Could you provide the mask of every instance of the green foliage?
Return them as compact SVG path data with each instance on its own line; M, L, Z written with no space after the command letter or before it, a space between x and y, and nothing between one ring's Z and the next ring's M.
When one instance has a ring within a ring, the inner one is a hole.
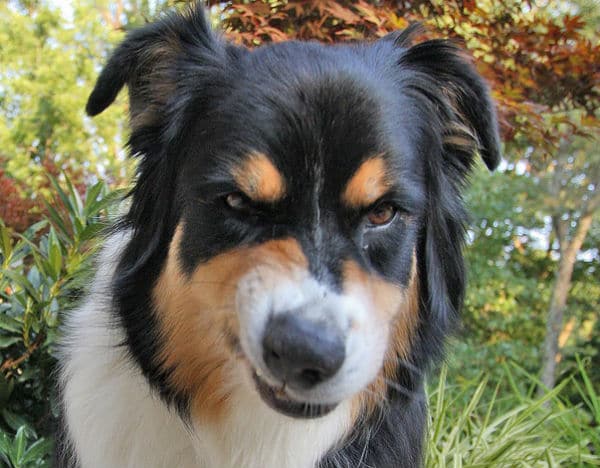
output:
M0 432L0 459L10 468L51 467L50 460L53 448L53 443L50 439L42 438L37 438L37 434L27 426L20 426L13 437L4 432Z
M464 312L465 340L486 345L479 355L485 368L492 367L497 358L513 360L522 363L530 370L539 366L538 356L535 351L536 345L543 340L543 319L550 292L549 282L554 268L554 261L548 258L545 251L537 248L529 242L531 234L545 230L543 219L534 211L526 209L525 200L530 188L529 179L512 171L490 174L482 167L473 175L472 185L467 195L467 203L472 212L472 221L470 229L470 242L466 250L469 280Z
M0 160L5 162L7 172L22 184L28 196L35 197L43 190L46 197L50 192L45 185L44 168L68 171L77 183L95 173L110 180L122 180L126 173L122 148L124 141L125 106L122 102L105 115L93 120L84 117L85 102L96 77L101 62L118 39L122 38L122 32L109 29L103 24L101 12L90 2L81 2L71 10L63 11L50 1L24 2L12 1L0 2L0 112Z
M53 401L54 384L51 373L55 363L54 346L61 315L80 295L82 286L89 277L91 256L97 243L97 234L104 228L112 203L121 196L121 192L109 193L104 183L100 182L88 188L84 196L80 196L69 179L65 178L65 190L55 179L50 180L57 196L49 205L50 219L36 223L23 234L16 234L0 223L0 356L2 360L0 367L0 430L17 431L11 443L11 435L3 434L3 446L19 448L5 453L14 466L34 466L28 460L32 453L39 453L47 444L35 443L25 450L26 439L37 439L36 431L49 435L56 413Z
M538 351L544 335L547 308L552 292L557 265L556 243L552 244L552 230L548 214L540 198L547 195L539 190L539 181L517 166L507 165L505 170L492 174L481 166L473 174L466 201L472 213L472 221L469 229L470 241L465 251L469 281L463 316L463 330L460 343L456 345L460 353L465 348L479 347L477 356L473 357L476 369L489 369L493 373L499 368L497 364L504 361L517 362L534 374L540 367L542 357ZM581 259L574 270L569 300L569 316L573 321L571 334L566 337L560 371L569 376L576 366L574 357L577 353L590 358L598 354L594 330L598 325L597 302L600 295L600 260L592 249ZM583 248L593 249L593 241Z
M588 427L589 425L589 443L593 448L593 453L600 454L600 393L597 389L597 384L595 385L586 366L579 356L575 356L578 368L578 376L581 378L574 378L573 383L586 409L589 416Z
M501 382L496 383L491 390L488 378L483 373L474 379L459 385L448 381L447 367L443 367L436 387L429 390L430 415L428 452L425 466L430 467L458 466L467 468L501 466L542 467L600 465L600 460L588 447L589 438L594 429L585 427L578 415L576 408L565 406L560 398L562 386L557 387L540 398L531 397L531 392L523 392L515 382L516 374L507 367L503 369L505 379L508 383L509 391L503 391ZM534 386L536 382L525 374L525 379Z

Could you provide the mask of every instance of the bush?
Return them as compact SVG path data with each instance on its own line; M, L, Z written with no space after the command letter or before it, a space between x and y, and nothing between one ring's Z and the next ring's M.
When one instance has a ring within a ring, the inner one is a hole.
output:
M105 228L111 203L122 194L118 192L109 193L102 181L91 186L82 198L67 177L64 190L52 177L51 182L56 194L56 199L45 205L50 217L31 226L23 234L18 234L0 222L0 357L0 457L11 467L45 466L51 451L51 434L57 414L54 393L53 369L55 365L54 346L62 311L68 309L79 296L90 271L89 264L97 242L98 233Z

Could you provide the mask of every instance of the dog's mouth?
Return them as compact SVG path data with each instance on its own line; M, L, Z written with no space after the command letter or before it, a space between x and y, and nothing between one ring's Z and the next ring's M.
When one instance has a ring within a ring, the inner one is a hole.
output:
M288 396L284 388L277 388L270 385L253 371L252 375L259 394L264 402L273 409L287 416L303 419L309 419L321 417L333 411L338 404L319 404L295 401Z

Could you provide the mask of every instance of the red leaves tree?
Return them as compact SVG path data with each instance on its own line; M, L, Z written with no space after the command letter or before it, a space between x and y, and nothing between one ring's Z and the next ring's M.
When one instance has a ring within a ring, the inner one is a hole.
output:
M490 82L499 110L505 142L532 146L545 155L551 154L558 144L563 131L558 124L565 123L579 132L582 122L562 114L573 109L584 110L586 126L599 126L594 111L598 106L600 94L598 87L600 47L592 43L582 32L583 20L577 16L554 18L539 11L527 2L508 0L503 2L455 0L448 1L422 0L397 2L357 0L334 1L328 0L290 1L286 2L238 0L225 4L223 25L228 35L240 43L250 46L291 39L316 40L327 42L362 39L376 39L394 30L403 28L412 22L422 22L426 27L428 37L449 37L462 43L476 59L480 71ZM549 122L544 113L555 115ZM208 2L218 7L223 2Z

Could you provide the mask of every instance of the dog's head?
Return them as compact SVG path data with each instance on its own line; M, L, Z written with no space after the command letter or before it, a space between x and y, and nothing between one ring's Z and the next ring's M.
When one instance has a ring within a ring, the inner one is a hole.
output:
M138 176L126 222L132 234L114 279L119 317L127 333L127 345L148 378L166 398L202 417L215 416L224 408L236 387L259 393L265 403L283 414L312 418L326 413L342 401L353 400L361 410L397 391L412 391L421 383L420 373L438 352L460 306L464 285L461 251L465 216L459 192L478 152L491 170L499 161L497 125L488 90L464 54L446 41L430 41L409 48L410 30L370 43L333 46L294 42L272 45L249 51L224 42L210 31L200 8L182 15L176 14L129 34L107 63L88 102L87 112L94 116L110 105L124 84L129 88L131 126L130 151L140 159Z

